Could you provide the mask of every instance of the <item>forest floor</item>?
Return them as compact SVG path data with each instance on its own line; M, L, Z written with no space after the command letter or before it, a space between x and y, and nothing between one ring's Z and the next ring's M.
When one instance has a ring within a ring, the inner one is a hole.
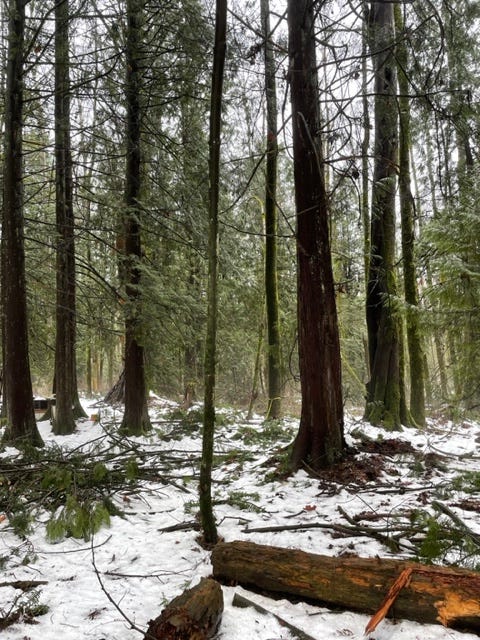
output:
M208 552L199 545L197 485L201 445L201 417L198 407L185 414L173 403L153 397L150 408L154 429L147 437L119 438L117 431L121 416L117 409L84 405L95 420L79 420L77 431L71 436L53 436L48 421L38 424L47 447L40 453L30 452L27 459L10 447L0 453L0 517L7 516L0 525L0 634L7 640L125 640L141 636L150 620L158 616L168 601L212 572ZM480 569L480 424L464 420L430 419L425 430L407 429L394 433L371 427L352 415L346 418L346 437L352 453L338 468L314 478L301 471L287 478L282 471L287 457L283 449L295 436L297 421L286 419L265 426L260 418L247 423L242 412L219 410L215 448L214 497L219 533L226 541L244 540L334 556L353 553L363 556L400 557L441 564L455 564L472 569ZM276 640L296 637L280 623L276 615L316 638L362 638L369 616L252 595L239 587L224 587L225 610L217 637L226 640ZM376 640L471 640L476 636L433 625L387 620L373 634ZM244 594L275 615L231 606L234 592Z

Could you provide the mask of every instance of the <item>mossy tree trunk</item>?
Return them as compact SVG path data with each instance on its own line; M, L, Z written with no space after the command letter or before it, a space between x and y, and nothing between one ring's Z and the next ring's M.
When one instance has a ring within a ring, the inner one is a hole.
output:
M125 308L125 410L120 430L130 435L139 435L151 428L148 412L143 329L141 282L142 243L141 238L141 208L139 200L141 191L141 106L140 101L142 88L140 62L141 58L141 40L142 0L127 0L126 78L126 107L127 111L125 201L124 230L125 250L124 265L126 301Z
M267 120L266 182L265 195L265 286L267 333L267 343L268 406L266 420L279 418L281 413L281 387L282 389L278 285L277 256L277 235L278 227L276 197L277 191L277 161L278 157L277 126L276 70L274 53L270 33L270 13L269 0L261 0L261 17L264 42L265 85Z
M371 240L366 307L369 351L370 379L367 385L367 398L365 418L373 424L381 424L389 428L398 428L401 423L401 396L400 357L401 335L399 310L396 301L397 297L395 239L396 221L395 206L396 175L398 164L398 117L396 63L394 51L395 37L393 3L370 3L370 45L375 77L375 103L374 107L375 127L374 168L371 209Z
M204 417L199 489L200 512L204 541L208 544L216 544L218 537L212 503L211 486L215 421L216 346L218 305L218 280L217 276L218 258L218 225L221 123L224 70L226 50L227 0L216 0L215 35L211 92L209 145L209 214L208 259L207 316L204 374Z
M404 292L406 305L406 323L410 381L410 416L418 426L425 426L425 384L424 353L419 314L419 304L416 275L415 260L415 251L414 201L411 191L410 150L411 146L409 84L407 75L408 63L408 54L405 38L404 22L401 5L395 5L394 10L395 23L397 34L397 55L399 96L399 185Z
M2 250L2 304L4 339L4 368L5 400L7 408L7 426L3 441L19 444L29 444L40 447L43 443L35 422L29 355L24 240L23 161L22 139L23 127L23 66L25 22L25 0L9 0L9 25L7 71L5 101L3 189Z
M319 110L314 11L314 0L288 0L289 47L295 193L297 221L298 335L302 406L299 430L293 446L291 462L293 468L304 466L317 470L334 464L342 455L344 449L343 416L339 338L330 245L328 200L324 180L320 114Z

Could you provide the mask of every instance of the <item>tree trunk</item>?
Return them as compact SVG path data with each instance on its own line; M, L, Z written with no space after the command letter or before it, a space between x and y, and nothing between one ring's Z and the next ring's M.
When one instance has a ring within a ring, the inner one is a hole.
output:
M140 435L151 428L148 414L144 348L143 343L143 326L141 292L141 267L142 255L141 232L141 213L139 202L141 187L141 108L140 104L141 82L140 58L142 2L138 0L127 0L126 84L127 129L126 134L127 153L126 164L125 216L124 222L125 255L124 270L126 281L125 354L125 410L120 430L130 435Z
M295 192L297 219L298 325L299 354L302 406L299 430L293 446L291 463L294 469L304 465L316 470L330 466L341 457L345 445L343 430L343 412L339 339L330 246L328 199L324 182L320 116L319 109L315 46L314 0L288 0L289 39Z
M22 120L23 116L23 69L25 14L25 0L11 0L9 4L9 32L5 110L3 186L2 265L2 304L4 339L4 364L5 400L7 407L7 426L3 441L39 446L43 444L35 419L29 357L24 241Z
M69 16L69 0L56 0L55 7L55 161L57 245L56 250L56 336L55 359L55 384L56 406L55 416L52 423L54 433L63 435L73 433L75 426L74 404L80 407L77 389L75 344L76 338L75 236L73 206L73 185L70 134L69 38L68 34Z
M376 558L342 557L335 558L307 553L302 551L265 546L247 542L219 543L212 552L213 575L217 580L237 583L245 587L308 600L328 605L369 613L377 611L389 589L405 568L412 568L411 580L401 591L390 612L390 616L409 619L425 623L440 623L449 627L476 632L480 631L480 574L461 569L422 565L398 560Z
M209 211L208 258L207 320L204 374L204 417L202 447L202 456L200 468L199 497L201 518L204 541L208 544L216 544L218 537L213 511L211 489L211 473L212 469L215 419L216 350L217 334L218 297L218 279L217 275L218 259L218 227L221 121L224 71L226 48L227 0L216 0L216 7L214 53L211 92L209 147Z
M402 14L402 9L399 5L395 5L394 10L397 38L397 55L399 96L399 184L404 288L405 292L407 341L409 360L410 384L410 414L416 425L423 427L425 423L425 387L424 352L420 326L418 293L417 289L414 248L415 244L414 219L414 202L410 185L410 148L411 144L410 123L410 99L408 98L409 84L407 76L408 62L408 55L405 39L405 32Z
M276 419L280 417L281 411L281 361L279 315L277 258L277 232L278 228L276 199L277 185L277 163L278 155L277 132L277 122L276 73L274 53L270 35L270 13L269 0L261 0L261 16L264 39L265 83L267 122L266 176L265 197L265 290L268 348L267 352L268 404L266 419Z
M199 584L183 593L170 602L159 617L150 622L143 640L205 640L212 637L216 632L220 624L223 611L223 595L221 587L217 582L209 578L202 578Z
M370 10L370 38L375 77L375 138L371 225L371 245L367 292L366 311L369 347L370 379L367 385L367 400L365 418L373 424L382 424L388 428L397 428L401 425L400 350L400 320L396 300L397 293L395 269L395 196L398 137L397 133L398 115L396 76L396 63L394 53L395 38L392 3L372 3Z

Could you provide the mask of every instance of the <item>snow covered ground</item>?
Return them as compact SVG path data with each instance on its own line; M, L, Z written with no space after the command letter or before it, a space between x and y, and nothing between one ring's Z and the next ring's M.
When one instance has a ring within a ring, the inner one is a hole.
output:
M141 482L141 491L124 488L114 499L125 515L112 517L110 527L101 528L90 542L69 537L55 543L48 542L44 530L50 514L41 510L25 540L13 534L8 518L0 526L0 583L24 580L44 581L32 595L0 584L0 617L22 604L22 597L48 606L48 612L29 621L22 620L0 632L7 640L125 640L142 636L126 619L144 631L150 619L157 617L168 601L212 572L208 552L197 543L198 530L163 530L168 527L194 522L197 510L197 474L201 443L200 427L193 420L189 428L172 419L172 405L157 399L150 408L155 428L150 436L128 440L144 464L159 463L159 476ZM480 534L480 495L467 483L476 481L480 468L479 441L480 425L468 422L432 421L424 431L410 429L389 434L349 416L346 427L348 443L359 450L356 458L334 474L314 479L302 471L287 479L273 476L272 454L279 448L273 431L269 442L260 418L247 424L239 413L220 413L214 473L215 511L220 534L226 541L245 540L335 556L348 552L362 556L411 557L414 553L412 541L398 537L398 547L392 550L369 535L341 535L332 529L298 529L248 533L247 529L316 523L349 525L348 517L367 527L396 530L414 520L417 513L441 518L431 506L432 498L448 505L474 533ZM369 616L336 611L248 594L249 598L317 639L362 638ZM217 637L226 640L277 640L295 637L273 616L231 606L234 592L245 593L240 587L224 587L225 610ZM80 421L76 433L65 438L52 435L48 421L39 424L46 446L95 454L113 444L108 432L121 416L109 409L102 409L101 422ZM471 640L476 636L436 626L405 621L383 621L373 635L376 640ZM452 548L439 561L461 560L466 567L480 564L480 556L469 555L464 549ZM275 426L288 442L297 427L293 420ZM0 481L2 461L17 453L9 448L0 456ZM167 474L166 460L172 463Z

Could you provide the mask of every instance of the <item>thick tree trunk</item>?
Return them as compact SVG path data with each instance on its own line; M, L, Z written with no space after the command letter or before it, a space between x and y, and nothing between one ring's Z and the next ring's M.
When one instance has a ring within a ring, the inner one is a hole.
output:
M214 53L211 90L209 145L209 210L208 257L207 319L204 372L204 416L202 446L202 455L200 469L199 496L200 512L204 539L207 544L216 544L218 537L212 504L211 483L215 421L216 354L217 342L218 287L218 221L220 166L220 157L224 70L226 52L227 0L216 0L216 8Z
M266 184L265 193L265 288L268 351L267 352L268 404L266 419L276 419L280 417L281 411L281 362L277 263L277 230L278 226L276 197L277 187L277 162L278 156L277 127L276 71L274 54L270 34L270 13L269 0L261 0L261 16L264 39L265 83L267 122Z
M56 336L55 359L55 383L56 409L53 424L54 433L63 435L73 433L75 426L75 417L85 417L78 398L77 385L75 344L76 336L75 236L73 206L73 185L70 131L69 40L68 32L69 16L69 0L57 0L55 4L55 127L56 215L57 238L56 257Z
M294 444L291 463L294 469L304 465L317 470L333 464L342 454L344 447L340 349L330 246L328 200L324 179L315 46L314 2L310 0L288 0L288 10L294 168L297 227L298 319L299 361L302 398L302 407L299 431Z
M39 446L43 444L35 419L29 359L24 240L22 120L23 114L23 59L25 19L25 0L11 0L9 4L9 34L5 110L3 186L2 251L2 304L4 339L4 360L5 400L7 408L7 426L4 436L5 441Z
M186 591L170 602L159 617L151 621L143 640L206 640L214 635L219 627L223 611L223 594L219 583L209 578L203 578L198 585Z
M141 108L140 103L141 83L140 56L142 3L137 0L127 0L126 86L127 126L126 134L127 146L125 200L126 209L124 222L126 295L127 297L125 327L125 410L121 427L122 431L130 435L139 435L151 428L147 405L147 391L145 367L145 354L142 334L143 326L141 295L141 266L142 254L139 198L141 189Z
M306 553L302 551L265 546L247 542L219 543L212 552L213 575L217 580L238 583L245 587L270 592L367 613L375 613L392 585L405 568L412 568L411 581L402 589L390 611L391 617L404 618L426 623L440 623L449 627L476 632L480 632L480 573L459 569L423 565L397 560L374 558L344 557L334 558Z
M400 319L395 300L397 295L395 267L396 262L395 243L395 201L398 139L397 127L398 119L396 64L394 53L395 38L392 3L372 3L370 11L370 27L371 47L375 76L375 153L372 198L370 263L368 276L366 310L369 348L370 378L367 388L367 400L365 418L374 424L382 424L388 428L397 428L401 425L400 334Z

